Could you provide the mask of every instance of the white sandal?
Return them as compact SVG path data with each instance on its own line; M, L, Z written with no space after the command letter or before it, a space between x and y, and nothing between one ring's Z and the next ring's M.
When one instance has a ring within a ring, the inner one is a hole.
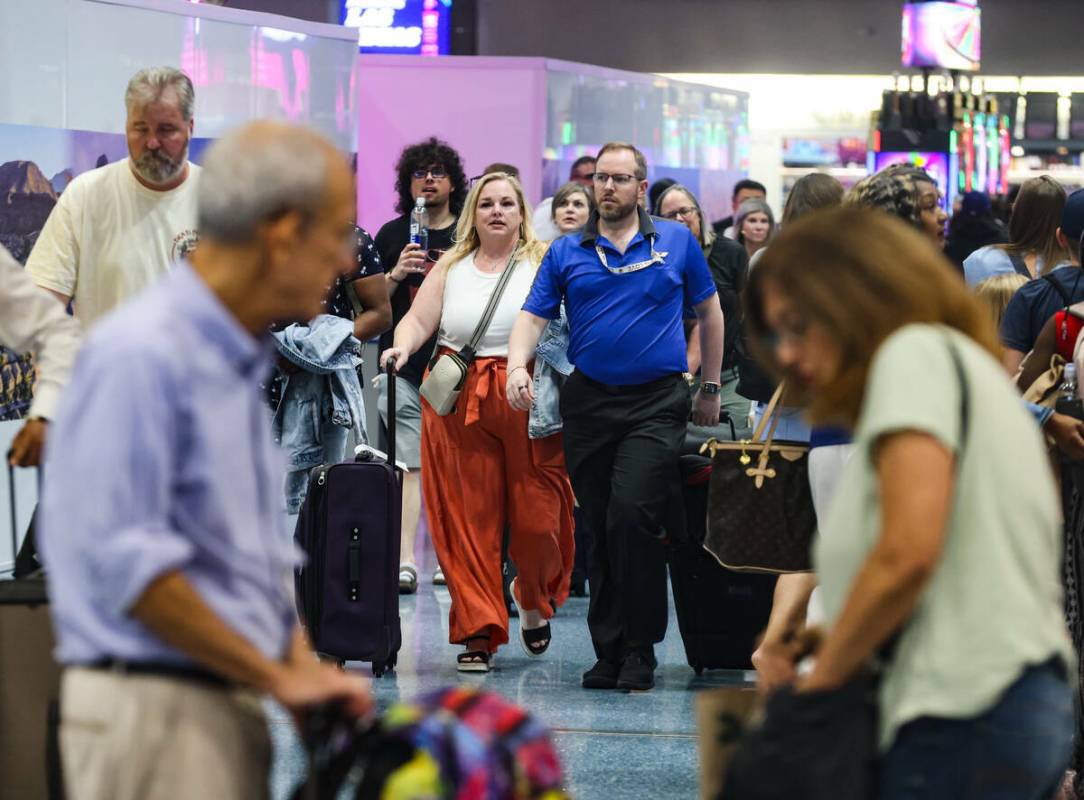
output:
M417 569L414 565L407 563L401 563L399 571L399 594L413 594L417 592L418 586L418 573Z

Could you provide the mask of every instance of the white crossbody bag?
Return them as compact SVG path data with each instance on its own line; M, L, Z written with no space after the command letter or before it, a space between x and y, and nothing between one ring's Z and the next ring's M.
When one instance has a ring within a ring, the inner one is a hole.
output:
M513 252L505 269L498 280L496 287L469 342L456 353L447 353L440 356L432 365L420 388L420 394L438 415L445 416L455 409L457 400L463 388L470 365L476 356L476 349L487 331L513 270L519 248Z

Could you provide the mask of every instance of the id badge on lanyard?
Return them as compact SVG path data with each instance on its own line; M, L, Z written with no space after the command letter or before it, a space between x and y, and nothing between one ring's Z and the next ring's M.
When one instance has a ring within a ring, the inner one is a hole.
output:
M649 267L657 263L663 263L669 252L659 252L655 250L655 236L648 237L651 250L651 255L650 259L615 268L610 266L604 251L600 245L595 245L596 252L601 263L605 268L613 274L625 274L639 271Z

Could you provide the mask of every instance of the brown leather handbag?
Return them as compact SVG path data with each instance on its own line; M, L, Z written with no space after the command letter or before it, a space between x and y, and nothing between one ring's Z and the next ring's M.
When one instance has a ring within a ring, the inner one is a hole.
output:
M709 493L707 528L704 546L724 567L737 571L781 574L811 571L811 546L817 525L808 475L808 442L775 441L774 436L779 420L779 405L784 387L781 383L774 393L751 441L725 442L708 440L700 452L710 452L713 464ZM760 441L766 427L768 435Z

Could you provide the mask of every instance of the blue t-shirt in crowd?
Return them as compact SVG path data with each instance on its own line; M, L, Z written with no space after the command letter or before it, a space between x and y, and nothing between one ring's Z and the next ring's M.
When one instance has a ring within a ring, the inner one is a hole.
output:
M1006 348L1026 353L1032 349L1039 333L1048 320L1064 307L1084 300L1084 272L1079 267L1067 266L1055 269L1043 277L1030 281L1019 289L1010 302L1003 316L1000 331L1001 342ZM1052 284L1054 280L1061 288L1066 297Z
M964 260L963 265L966 281L969 287L973 288L986 279L1001 274L1011 274L1017 271L1008 253L1001 245L988 245L973 252ZM1041 256L1037 256L1035 264L1038 273L1042 274L1047 271ZM1059 262L1055 268L1068 265L1068 262Z
M541 264L523 310L543 318L556 319L562 299L566 306L570 328L569 361L587 377L609 385L636 385L688 370L683 325L683 311L715 295L716 289L700 246L684 224L651 218L641 209L639 229L623 254L598 231L598 214L592 215L582 233L566 235L553 243ZM651 260L656 252L663 260L639 270L615 274L610 271ZM604 266L596 250L596 244L603 249L609 268Z

